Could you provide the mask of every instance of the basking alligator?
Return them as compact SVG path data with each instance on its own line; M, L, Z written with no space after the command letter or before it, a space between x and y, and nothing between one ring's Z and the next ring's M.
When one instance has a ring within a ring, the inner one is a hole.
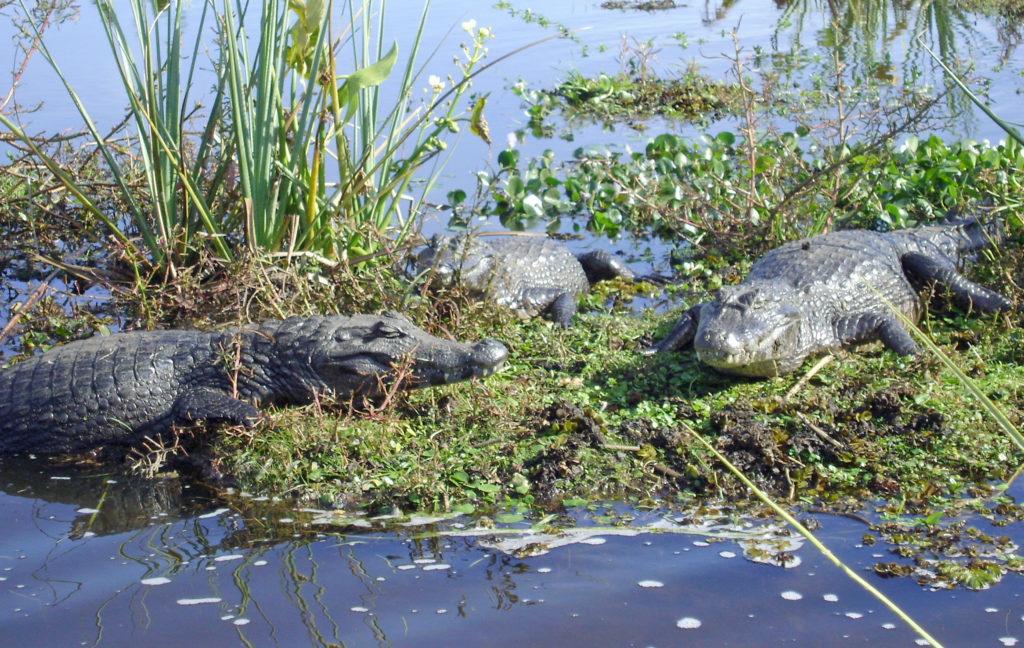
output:
M222 422L252 426L260 417L257 405L309 403L321 394L344 400L377 395L407 366L406 387L443 384L490 374L508 357L504 345L488 338L473 345L434 338L403 318L389 314L295 318L211 333L181 330L124 333L70 343L0 371L0 452L67 453L107 444L130 444L195 421Z
M1009 309L1013 304L1006 298L966 279L956 271L969 253L989 245L1002 231L998 222L991 229L971 220L883 233L870 231L839 231L784 244L755 262L746 278L737 286L723 287L712 301L694 306L684 313L666 338L645 351L651 353L674 350L692 343L700 360L722 372L755 377L773 376L795 370L809 354L879 340L902 356L917 353L918 346L885 304L885 300L914 322L924 309L917 289L923 284L934 283L947 288L959 305L986 313Z
M458 283L477 297L487 298L525 318L549 311L554 321L564 327L570 327L577 307L577 297L589 291L591 283L619 276L629 279L635 278L633 272L607 251L597 250L576 256L565 246L544 236L524 235L449 235L437 234L417 257L417 273L432 273L432 279L442 285Z

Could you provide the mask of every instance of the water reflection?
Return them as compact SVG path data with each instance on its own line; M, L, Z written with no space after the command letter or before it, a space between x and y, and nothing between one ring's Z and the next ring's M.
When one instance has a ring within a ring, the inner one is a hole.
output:
M724 508L682 513L636 511L623 504L519 521L408 518L375 520L355 513L300 510L267 500L236 495L220 500L196 486L173 481L141 482L62 466L54 478L38 462L6 460L0 463L0 510L6 523L0 555L0 633L2 645L171 646L188 645L292 646L609 645L831 645L849 638L873 645L913 645L913 633L808 547L763 545L760 552L789 551L801 561L786 569L745 561L753 537L786 538L786 534ZM872 580L948 645L997 645L998 639L1024 636L1021 604L1012 575L986 592L930 592L909 578ZM864 570L889 556L883 547L859 547L866 527L849 519L821 515L822 536L853 569Z

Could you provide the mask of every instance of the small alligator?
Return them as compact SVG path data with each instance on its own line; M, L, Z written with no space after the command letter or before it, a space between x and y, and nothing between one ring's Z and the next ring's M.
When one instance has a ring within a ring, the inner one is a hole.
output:
M472 295L490 300L513 311L521 317L528 318L547 311L555 322L564 327L569 327L576 312L578 296L588 292L592 283L616 277L635 278L631 270L607 251L597 250L576 256L564 245L543 236L525 235L451 235L437 234L416 258L416 273L426 273L440 285L449 286L457 284L469 290Z
M344 401L377 396L401 376L404 388L443 384L491 374L508 357L504 345L488 338L473 345L435 338L396 314L294 318L210 333L191 330L131 332L73 342L0 370L0 452L68 453L105 445L132 445L147 436L155 437L173 428L201 421L251 426L260 419L259 405L307 404L321 395Z
M919 351L916 343L887 306L886 301L913 322L917 320L924 309L918 289L929 282L947 288L959 306L987 313L1010 309L1012 301L965 278L956 271L971 252L1001 240L1001 223L984 228L976 219L883 233L871 231L839 231L784 244L755 262L746 278L739 285L723 287L712 301L695 305L684 313L666 338L647 349L645 353L668 352L692 343L699 359L717 370L742 376L765 377L794 371L809 354L879 340L900 355L911 355Z

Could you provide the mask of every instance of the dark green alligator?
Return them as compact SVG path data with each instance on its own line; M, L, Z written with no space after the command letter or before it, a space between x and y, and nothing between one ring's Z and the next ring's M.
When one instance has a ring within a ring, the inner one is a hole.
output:
M493 373L508 356L504 345L488 338L474 345L435 338L396 314L294 318L210 333L191 330L131 332L93 338L64 345L0 371L0 452L66 453L107 445L134 445L146 436L155 437L173 428L200 421L251 426L261 418L257 406L308 403L321 396L359 404L362 398L373 398L401 377L401 386L409 388L450 383Z
M607 251L597 250L575 256L565 245L540 235L504 235L472 234L447 235L437 234L417 257L416 272L428 275L441 286L460 285L476 297L489 299L525 318L549 311L554 321L564 327L569 327L576 312L578 296L588 292L592 283L615 277L634 279L634 273L623 263Z
M947 289L960 306L985 313L1011 309L1012 301L963 277L957 270L971 253L1001 240L1002 227L998 222L984 227L977 221L971 220L883 233L872 231L839 231L784 244L755 262L746 278L736 286L723 287L712 301L694 306L684 313L666 338L647 349L647 353L666 352L692 344L700 360L721 372L756 377L772 376L796 370L810 354L880 340L900 355L912 355L919 347L885 302L914 322L922 315L923 305L919 292L923 285L932 283Z

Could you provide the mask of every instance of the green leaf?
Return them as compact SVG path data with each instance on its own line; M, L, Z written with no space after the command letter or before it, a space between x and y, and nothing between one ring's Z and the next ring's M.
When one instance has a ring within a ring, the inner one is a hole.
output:
M398 52L397 47L397 42L394 42L390 50L381 60L347 75L345 82L339 88L339 95L343 95L347 108L344 121L349 121L357 108L358 100L358 94L360 90L378 85L388 77L397 59Z
M522 204L524 213L529 216L535 218L541 217L544 213L543 200L534 194L530 194L523 198Z

